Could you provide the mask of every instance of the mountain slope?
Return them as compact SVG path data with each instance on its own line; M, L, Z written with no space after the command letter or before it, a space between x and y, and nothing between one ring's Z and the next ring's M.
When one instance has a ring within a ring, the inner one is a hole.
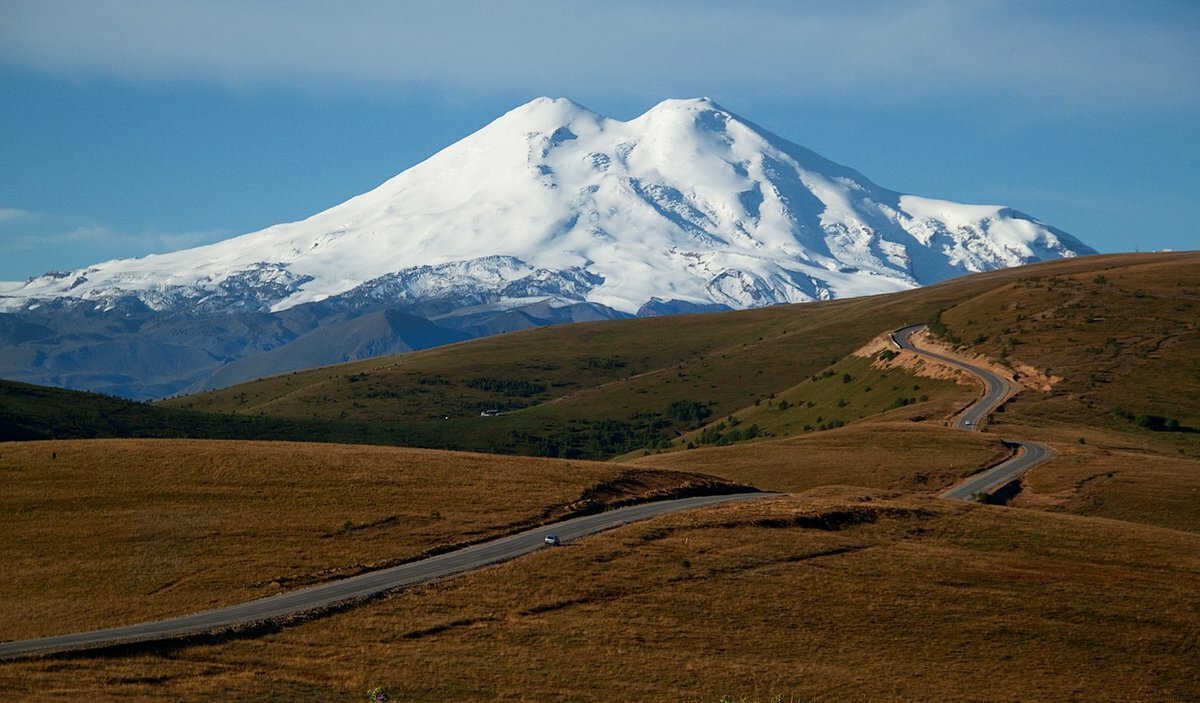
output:
M828 407L792 408L786 412L815 427L835 419L850 424L894 393L919 402L923 395L939 398L927 381L883 381L839 362L882 332L940 315L968 346L1010 362L1026 377L1048 373L1059 378L1049 393L1033 392L1012 403L995 424L1029 418L1044 438L1052 425L1064 425L1055 437L1075 441L1083 427L1145 436L1134 423L1113 418L1112 407L1175 419L1193 428L1200 420L1178 394L1172 410L1160 404L1176 390L1193 391L1189 378L1195 358L1193 299L1198 253L1099 255L979 274L896 294L733 312L627 320L531 330L440 348L270 379L170 401L166 404L209 411L297 418L322 418L381 424L424 446L601 457L654 447L694 427L701 407L713 423L760 403L760 412L809 379L834 371L833 389L804 390L797 395L809 401L829 400ZM1119 383L1092 377L1096 361L1115 351L1096 352L1111 335L1121 346ZM1058 278L1053 300L1030 280ZM1199 436L1186 433L1157 433L1156 442ZM504 409L503 416L480 418L486 409ZM1105 308L1107 321L1098 321L1093 305ZM1065 303L1067 307L1046 315L1039 313ZM1097 276L1122 285L1092 283ZM850 384L840 382L846 372L855 378ZM931 410L914 404L912 414ZM964 399L974 391L963 386Z
M1011 209L995 206L969 206L897 193L877 186L861 174L767 132L706 99L665 101L631 122L605 118L570 101L539 98L508 113L486 127L369 192L300 222L285 224L204 247L140 259L112 261L74 272L48 274L19 287L7 286L6 309L21 309L40 299L64 297L107 303L131 294L155 310L186 308L210 312L281 310L339 295L347 306L378 299L389 303L506 304L548 298L597 303L631 315L652 299L741 308L901 290L971 272L1093 252L1074 238Z
M223 387L281 373L343 363L360 359L400 353L467 340L468 335L441 328L425 319L389 309L384 309L357 316L342 314L286 345L240 358L223 366L197 386L196 390Z
M221 315L201 315L185 310L152 311L135 299L123 298L104 311L58 299L17 313L0 313L0 378L142 399L216 387L295 370L453 343L476 335L444 328L419 317L383 306L360 310L341 310L322 303L306 304L275 313L242 311Z

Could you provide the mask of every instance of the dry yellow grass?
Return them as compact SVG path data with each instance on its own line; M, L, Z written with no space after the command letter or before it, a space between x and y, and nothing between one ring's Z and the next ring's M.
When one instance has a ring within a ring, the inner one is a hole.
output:
M1200 461L1189 457L1139 451L1104 448L1090 445L1057 444L1055 460L1030 472L1023 481L1023 489L1013 504L1019 507L1110 518L1200 533Z
M1090 270L1030 267L1018 279L962 299L941 316L948 330L974 353L983 353L1016 369L1057 377L1058 381L1047 394L1028 394L1009 407L1010 420L1036 428L1048 422L1073 423L1081 427L1116 430L1170 450L1200 455L1200 363L1200 253L1192 252L1145 259L1134 257L1098 257ZM1178 421L1187 432L1150 432L1113 415L1118 409L1131 415L1154 414Z
M651 455L631 460L631 464L677 470L696 470L751 484L766 490L794 492L825 485L837 484L922 491L939 491L979 468L1009 454L994 436L969 433L932 425L893 421L861 423L834 430L775 440L764 440L723 447L704 447L685 451Z
M549 508L574 502L586 488L618 478L628 466L379 447L287 443L168 440L92 440L0 444L0 639L18 639L121 624L180 614L273 594L281 586L354 573L361 566L417 555L428 549L504 532L516 525L538 520Z
M396 700L716 701L724 695L758 701L781 700L1182 701L1200 697L1200 672L1195 668L1200 622L1200 535L1112 521L891 496L886 493L827 489L798 497L678 515L635 525L446 582L404 592L374 605L259 639L120 658L0 664L0 692L103 701L130 699L356 701L372 686L385 686Z

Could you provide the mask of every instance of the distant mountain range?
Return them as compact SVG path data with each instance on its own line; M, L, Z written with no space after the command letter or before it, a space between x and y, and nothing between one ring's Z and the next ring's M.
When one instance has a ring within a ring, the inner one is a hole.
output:
M963 274L1095 252L1069 234L1009 208L960 204L897 193L736 116L707 99L667 100L628 123L606 118L567 100L539 97L371 191L309 218L198 248L47 274L24 283L0 283L0 377L145 399L218 387L274 373L433 346L487 334L562 322L743 308L897 291Z

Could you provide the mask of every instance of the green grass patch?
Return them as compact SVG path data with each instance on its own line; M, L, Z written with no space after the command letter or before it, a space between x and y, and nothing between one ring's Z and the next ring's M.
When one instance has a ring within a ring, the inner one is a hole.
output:
M709 444L721 445L763 437L782 437L839 428L860 420L877 417L889 411L967 394L973 391L950 381L918 377L902 369L873 368L873 359L849 356L787 390L710 423L700 430L686 434L674 442L673 447L699 446Z

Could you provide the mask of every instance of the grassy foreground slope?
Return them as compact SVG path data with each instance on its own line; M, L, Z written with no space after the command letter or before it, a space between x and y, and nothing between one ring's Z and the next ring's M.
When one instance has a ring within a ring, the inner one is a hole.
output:
M719 481L708 477L598 463L333 444L178 440L89 440L0 443L0 509L5 533L0 542L0 639L19 639L122 624L186 613L270 595L280 590L349 575L462 542L500 535L587 508L580 500L607 502L675 490L694 490Z
M1111 521L914 498L860 489L826 489L784 499L682 514L638 524L452 580L397 594L380 603L261 638L154 654L0 665L0 689L101 701L164 698L175 700L250 699L357 701L369 687L383 686L395 700L567 700L756 701L1033 700L1184 701L1200 697L1199 631L1200 535Z

